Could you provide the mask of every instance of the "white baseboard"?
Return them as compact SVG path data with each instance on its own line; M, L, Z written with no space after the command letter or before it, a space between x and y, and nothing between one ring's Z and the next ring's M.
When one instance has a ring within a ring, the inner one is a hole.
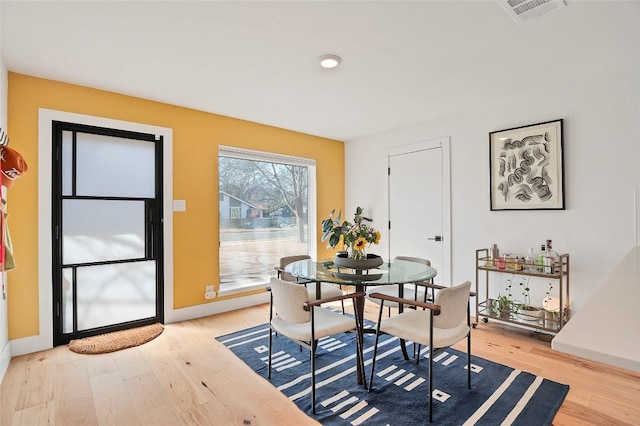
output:
M269 292L263 293L204 304L175 310L171 310L165 313L165 323L172 323L211 315L266 303L269 301ZM53 348L53 339L51 335L36 335L10 341L8 353L9 361L11 356L17 356L49 349ZM6 347L2 355L6 352ZM0 362L5 362L3 358ZM0 368L4 365L0 363Z
M7 342L2 350L0 354L0 383L1 383L7 370L11 360L12 355L11 348L11 342Z
M173 310L165 314L165 323L172 323L211 315L257 305L269 302L269 293L265 292L258 294L236 298L184 308Z
M53 348L53 334L47 331L45 334L31 336L10 341L11 345L11 356L18 356L45 350Z

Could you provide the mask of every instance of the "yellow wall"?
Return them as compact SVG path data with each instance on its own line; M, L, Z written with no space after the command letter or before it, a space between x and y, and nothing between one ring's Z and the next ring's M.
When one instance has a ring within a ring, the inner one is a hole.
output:
M9 72L8 85L8 126L12 146L22 154L28 163L29 171L17 181L9 193L9 223L18 267L9 273L8 302L9 340L38 334L38 245L43 242L38 241L38 209L49 209L50 205L38 206L37 190L38 174L38 108L44 108L165 127L173 129L173 198L187 200L188 210L174 215L174 309L205 303L202 298L202 289L205 284L218 283L218 198L217 157L219 145L231 146L315 159L317 167L317 194L318 218L322 218L333 209L342 209L344 204L344 155L343 142L326 139L245 121L104 91ZM326 244L317 240L319 258L326 255Z

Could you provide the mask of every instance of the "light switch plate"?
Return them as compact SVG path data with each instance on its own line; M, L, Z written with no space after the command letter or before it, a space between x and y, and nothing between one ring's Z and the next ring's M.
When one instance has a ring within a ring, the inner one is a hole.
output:
M186 200L173 200L173 211L178 212L182 212L186 211Z

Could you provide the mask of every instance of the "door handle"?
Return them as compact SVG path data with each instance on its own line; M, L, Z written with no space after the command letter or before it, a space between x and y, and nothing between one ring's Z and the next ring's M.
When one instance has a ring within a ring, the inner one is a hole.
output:
M434 237L428 237L428 240L434 240L438 242L442 241L442 236L437 235Z

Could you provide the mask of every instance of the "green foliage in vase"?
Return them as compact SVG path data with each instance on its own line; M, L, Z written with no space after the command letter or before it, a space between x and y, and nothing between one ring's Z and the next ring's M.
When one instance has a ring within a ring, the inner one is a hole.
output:
M348 248L350 257L355 259L366 258L364 252L367 246L371 244L378 244L380 240L380 232L364 222L372 222L371 218L363 216L363 209L357 206L353 222L345 221L341 222L341 211L334 217L335 209L331 211L329 217L321 222L323 234L322 241L328 241L328 247L335 248L342 240L344 248Z
M553 288L553 285L550 281L549 283L549 287L546 293L547 298L548 297L551 297L551 292Z
M530 293L529 283L530 277L527 277L527 281L526 283L521 279L519 286L520 285L522 289L522 293L524 300L524 304L523 302L519 307L525 310L534 310L531 308L533 308L530 303Z
M512 299L513 296L512 291L513 285L513 281L514 275L507 279L508 284L505 290L507 295L502 295L499 293L495 303L494 310L501 314L501 316L508 316L509 313L518 313L521 303Z

